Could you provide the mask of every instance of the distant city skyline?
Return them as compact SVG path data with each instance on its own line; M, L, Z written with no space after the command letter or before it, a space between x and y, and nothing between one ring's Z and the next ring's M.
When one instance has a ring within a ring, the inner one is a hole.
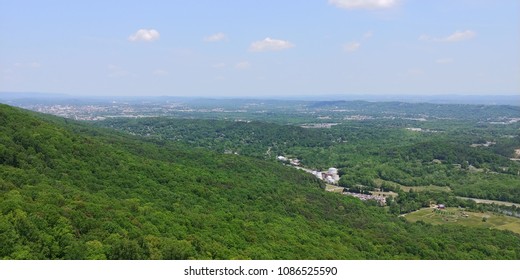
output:
M401 0L227 1L8 1L0 1L0 92L33 92L62 93L75 96L152 96L249 97L359 95L520 95L520 0L441 0L435 1Z

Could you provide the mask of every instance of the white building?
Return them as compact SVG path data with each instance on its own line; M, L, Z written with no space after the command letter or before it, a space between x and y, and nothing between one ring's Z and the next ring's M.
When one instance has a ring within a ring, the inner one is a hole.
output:
M278 155L277 160L283 161L287 161L289 160L285 157L283 156L279 156Z
M333 184L337 182L331 177L333 176L328 175L326 178L326 182L330 184Z
M327 173L333 175L338 174L338 172L337 168L332 167L330 168L329 168Z

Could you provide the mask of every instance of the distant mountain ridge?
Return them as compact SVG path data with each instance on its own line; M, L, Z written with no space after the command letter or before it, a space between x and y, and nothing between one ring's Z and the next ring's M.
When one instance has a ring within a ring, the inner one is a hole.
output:
M75 95L59 93L17 92L0 92L0 100L36 100L45 101L51 98L56 98L62 100L95 100L99 101L124 100L152 100L173 99L181 101L204 100L225 100L258 101L265 100L310 101L314 102L321 101L332 101L336 100L353 101L384 102L426 103L441 104L462 104L485 105L509 105L520 106L520 94L502 95L459 95L455 94L451 95L380 95L342 94L332 95L324 94L292 96L277 95L273 96L269 95L261 96L200 96L188 97L180 95L176 96L161 95L155 96L111 96L110 94L104 95Z

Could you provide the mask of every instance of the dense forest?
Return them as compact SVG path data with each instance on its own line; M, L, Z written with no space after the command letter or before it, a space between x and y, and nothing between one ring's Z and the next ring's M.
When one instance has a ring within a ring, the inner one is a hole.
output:
M324 192L320 182L308 174L273 162L236 155L221 154L164 140L146 139L95 127L85 124L0 105L0 245L0 257L6 259L520 259L520 236L507 231L469 228L458 226L434 226L423 223L410 223L387 212L384 208L371 206L353 198Z
M296 126L284 125L255 121L236 121L193 119L175 119L161 117L163 118L145 118L137 119L123 118L109 119L95 124L154 139L176 141L192 147L199 147L212 150L221 153L235 153L260 158L273 158L277 155L287 153L291 147L326 147L333 144L333 136L325 134L321 130L307 129Z
M134 119L124 118L109 119L95 124L152 139L169 140L193 147L209 149L219 153L234 153L275 161L277 155L281 155L299 158L305 167L324 170L332 166L339 168L343 175L339 185L351 188L361 185L370 190L381 187L381 181L387 185L411 187L431 186L448 187L454 196L472 197L520 203L520 163L509 159L514 156L514 149L520 147L519 125L495 126L478 121L442 120L423 121L395 119L390 120L380 119L357 121L346 121L327 128L316 129L297 126L251 121L205 120L163 118ZM486 110L495 114L497 110ZM482 146L489 141L492 145Z

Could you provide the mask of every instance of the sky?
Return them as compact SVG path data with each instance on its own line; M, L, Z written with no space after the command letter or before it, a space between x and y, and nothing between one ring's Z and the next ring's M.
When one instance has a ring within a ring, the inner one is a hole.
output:
M112 95L117 96L202 96L206 97L229 96L252 97L343 95L520 95L520 0L510 0L257 0L116 1L69 1L52 1L0 0L0 92L41 92L88 96Z

